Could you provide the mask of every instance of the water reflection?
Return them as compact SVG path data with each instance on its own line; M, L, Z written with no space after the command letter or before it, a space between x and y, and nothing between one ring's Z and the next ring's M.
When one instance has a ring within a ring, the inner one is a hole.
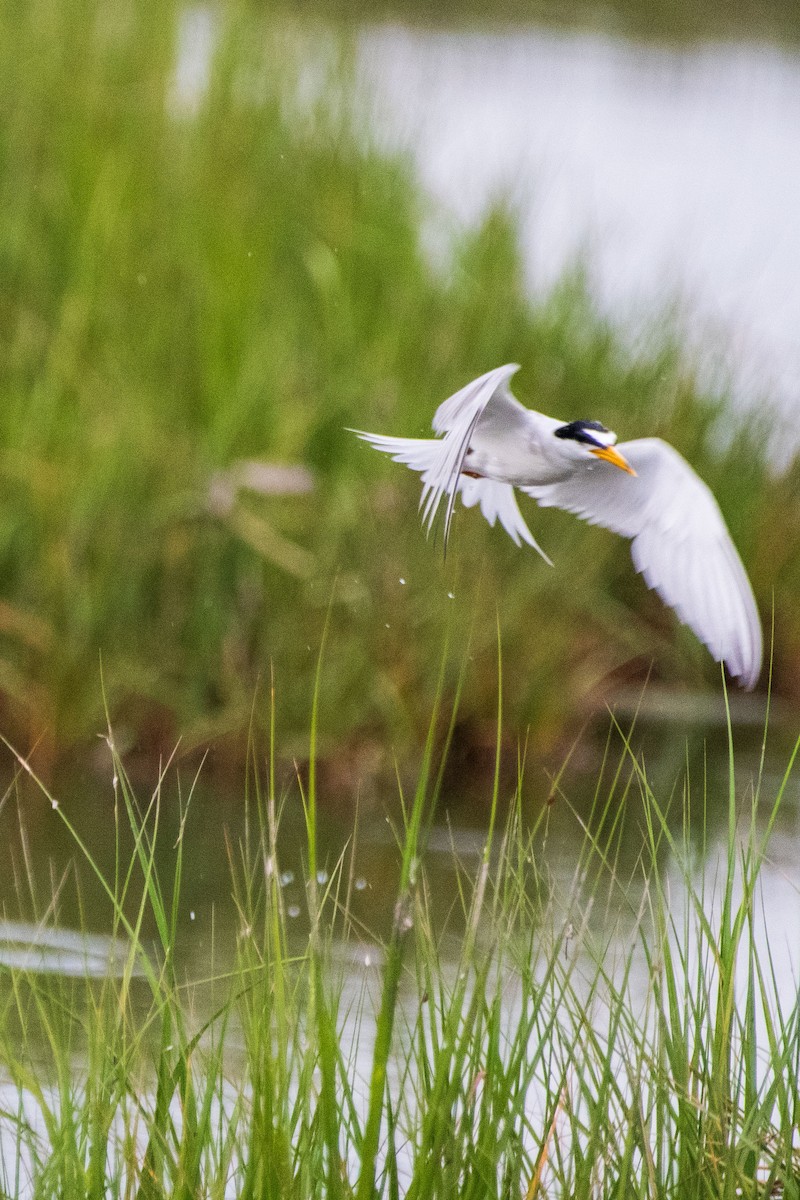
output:
M141 964L132 960L130 946L122 938L99 934L91 934L63 928L21 921L0 920L0 967L11 968L27 972L55 974L67 977L99 979L126 974L139 976L143 973Z
M106 892L79 853L62 817L72 822L105 879L114 880L136 852L124 815L116 815L111 781L82 772L55 784L61 807L54 810L25 777L18 780L0 814L0 831L11 868L0 877L0 904L6 920L0 927L0 961L34 969L95 974L126 961L125 943L109 937L115 917ZM522 811L525 822L540 823L530 853L556 899L565 897L561 921L579 926L583 917L569 909L584 828L598 836L612 817L617 826L614 875L607 903L594 902L593 929L619 916L619 880L640 886L644 829L640 780L624 744L632 725L584 736L563 772L560 764L528 763L523 780ZM164 894L170 896L181 836L183 853L178 948L182 970L199 979L229 969L242 931L240 914L234 901L231 866L242 861L243 847L255 837L252 802L249 834L241 789L201 775L181 833L180 768L164 783L154 865ZM355 966L377 964L392 922L399 874L398 830L403 825L396 791L388 780L385 799L357 818L341 796L330 806L320 797L318 887L323 894L328 888L349 911L357 945L341 952ZM686 828L695 851L698 876L709 869L725 837L728 797L727 734L714 725L691 729L639 719L630 744L676 837ZM453 781L424 839L424 863L433 923L446 933L455 955L463 928L458 881L475 876L484 850L491 778ZM301 948L308 932L306 839L302 803L287 767L279 837L279 882L292 938ZM794 923L800 915L800 801L797 782L790 780L761 879L772 913L781 912ZM762 766L762 732L755 726L736 731L737 803L745 816L760 775L765 815L781 783L791 750L791 734L776 729L770 736ZM509 746L501 794L500 823L513 804L517 755ZM150 912L146 913L142 942L157 956L157 932ZM662 868L668 868L669 848L664 840ZM637 907L631 892L627 908Z
M702 320L694 328L700 349L719 331L739 394L752 401L776 394L793 415L800 386L800 291L800 204L800 54L762 43L727 43L664 47L596 33L524 27L491 33L384 26L363 28L359 40L359 67L375 100L373 126L387 143L410 150L430 191L458 221L472 222L495 194L509 193L521 202L530 282L534 290L550 285L577 254L587 251L595 291L617 321L639 323L641 312L652 313L677 292Z

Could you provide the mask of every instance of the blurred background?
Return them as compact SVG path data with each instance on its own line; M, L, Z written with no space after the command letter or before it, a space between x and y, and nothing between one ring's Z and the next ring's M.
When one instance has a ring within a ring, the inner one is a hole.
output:
M774 613L774 699L789 726L800 708L800 465L797 421L800 380L800 17L795 3L704 0L691 6L619 0L599 5L426 3L184 4L174 0L2 0L0 33L0 730L44 772L96 762L107 715L130 762L154 765L180 741L180 754L211 748L212 763L240 774L250 732L266 728L273 684L280 755L303 759L323 626L330 620L320 695L320 753L330 796L351 798L416 754L426 732L444 654L446 701L466 667L451 769L466 786L494 756L500 627L506 736L546 762L559 762L586 721L632 710L642 691L653 718L714 723L723 709L718 668L633 572L625 542L531 503L524 512L555 570L468 511L458 513L448 560L418 527L418 480L355 440L347 426L425 437L435 406L471 378L508 360L523 364L515 386L522 402L566 419L599 418L624 439L654 433L672 441L714 489L752 579L770 645ZM764 696L738 704L743 720L761 721Z

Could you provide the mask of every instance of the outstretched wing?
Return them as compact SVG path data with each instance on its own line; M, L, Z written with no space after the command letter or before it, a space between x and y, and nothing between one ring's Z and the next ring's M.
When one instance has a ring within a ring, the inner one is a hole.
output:
M473 478L460 474L455 477L454 493L460 493L465 507L480 506L481 512L492 527L498 521L518 547L523 541L536 549L549 564L550 560L535 540L521 514L511 485L483 478ZM391 456L393 460L405 464L421 473L423 485L421 506L434 483L443 474L439 463L445 439L411 439L354 431L363 440ZM453 479L447 485L449 495Z
M433 417L432 427L437 434L446 434L451 431L462 431L470 425L476 416L481 416L491 399L494 407L506 420L516 417L524 421L528 410L515 399L508 389L508 382L519 369L519 364L507 364L490 371L472 381L440 404Z
M479 504L484 516L492 526L498 519L517 545L523 540L537 550L549 564L550 560L537 544L520 514L511 485L484 478L472 479L461 475L465 458L478 421L487 431L497 423L505 437L514 435L514 430L518 425L521 435L527 432L530 412L510 394L507 383L520 367L516 364L507 364L487 372L444 401L435 412L432 423L433 430L442 436L432 440L395 438L354 431L366 441L422 473L423 487L420 502L423 522L430 532L443 497L447 497L443 536L446 547L456 497L460 493L467 508Z
M600 462L562 482L523 488L542 505L561 508L632 539L631 551L634 565L646 581L695 633L717 661L724 661L731 673L750 689L756 684L762 664L762 627L749 581L713 494L678 452L660 439L639 439L617 447L637 473L635 477Z
M479 421L499 422L507 432L512 432L516 423L524 430L528 411L509 393L508 382L519 368L518 364L506 364L484 374L444 401L435 412L432 423L435 433L444 435L440 443L440 454L424 480L421 502L424 520L430 531L443 495L448 497L444 523L443 537L446 548L456 495L460 489L458 483L472 436ZM488 489L480 495L494 496L494 489ZM487 500L491 512L492 500ZM536 545L529 534L530 544Z

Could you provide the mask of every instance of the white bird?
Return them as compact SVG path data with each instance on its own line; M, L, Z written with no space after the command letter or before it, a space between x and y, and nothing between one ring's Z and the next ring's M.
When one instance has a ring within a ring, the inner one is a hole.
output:
M631 539L632 561L647 583L748 690L758 681L762 660L761 623L749 580L712 492L674 448L659 438L636 439L615 447L616 435L594 420L565 423L522 406L507 386L518 365L510 364L489 371L440 404L431 423L437 436L431 440L394 437L353 430L365 441L422 474L423 489L419 506L429 532L443 498L447 497L444 525L445 546L457 494L467 508L478 505L491 526L498 520L517 545L525 541L553 565L533 537L517 506L515 486L545 507L555 506Z

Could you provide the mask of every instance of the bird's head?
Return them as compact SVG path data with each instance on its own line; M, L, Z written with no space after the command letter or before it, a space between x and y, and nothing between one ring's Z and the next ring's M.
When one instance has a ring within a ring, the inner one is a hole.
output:
M614 447L617 437L615 433L607 429L598 421L577 420L554 429L554 435L564 442L564 451L571 459L587 461L593 458L598 458L608 462L632 475L637 474L627 461Z

